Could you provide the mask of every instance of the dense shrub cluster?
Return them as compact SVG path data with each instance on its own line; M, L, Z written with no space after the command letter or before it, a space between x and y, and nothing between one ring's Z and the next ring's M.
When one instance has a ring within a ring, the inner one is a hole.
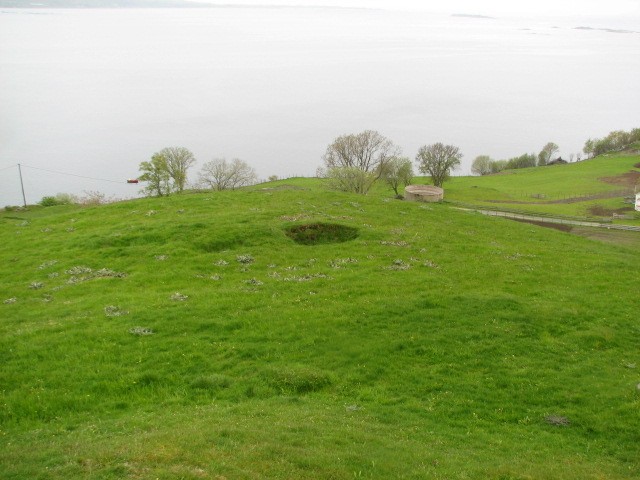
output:
M611 132L605 137L601 139L588 139L585 143L583 150L589 157L594 157L605 153L619 151L636 142L640 142L640 128L630 130L629 132L620 130Z
M471 169L472 173L478 175L485 175L498 173L504 170L533 167L547 165L559 151L559 147L552 142L548 142L537 156L533 153L511 158L507 160L494 160L486 155L479 156L473 161ZM610 152L622 151L635 143L640 143L640 128L636 128L628 132L620 130L611 132L605 137L601 139L590 139L586 141L583 150L587 157L592 158ZM581 153L569 155L569 161L575 160L580 161L582 157Z
M44 207L48 207L62 205L67 205L76 204L88 206L97 205L101 205L117 201L116 197L107 197L105 194L98 191L84 191L82 197L67 193L59 193L54 196L45 196L37 203Z
M65 205L78 203L78 199L74 195L65 193L59 193L54 196L45 196L40 200L39 205L46 207L61 205Z
M537 157L534 153L528 154L526 153L517 157L513 157L507 160L493 160L488 156L484 155L476 157L476 158L472 164L472 173L478 175L485 175L498 173L504 170L513 169L534 167L538 165Z

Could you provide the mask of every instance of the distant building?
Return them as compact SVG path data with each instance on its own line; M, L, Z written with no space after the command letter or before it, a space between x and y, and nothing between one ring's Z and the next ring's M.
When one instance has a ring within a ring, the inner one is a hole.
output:
M560 157L559 157L556 159L548 162L547 165L556 165L567 164L568 162Z

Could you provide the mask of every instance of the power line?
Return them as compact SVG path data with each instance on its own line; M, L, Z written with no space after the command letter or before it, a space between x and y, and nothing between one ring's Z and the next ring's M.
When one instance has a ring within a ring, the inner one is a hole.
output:
M13 164L15 165L11 165L3 168L0 168L0 171L8 170L8 169L17 167L17 164Z
M26 197L24 189L24 186L22 174L21 166L18 162L18 168L20 180L22 194L24 206L26 208L27 206Z
M116 181L108 179L99 178L80 175L57 171L36 167L31 166L22 164L23 167L31 168L32 169L39 170L51 173L54 173L62 175L71 176L81 178L107 182L121 184L127 182L120 181Z

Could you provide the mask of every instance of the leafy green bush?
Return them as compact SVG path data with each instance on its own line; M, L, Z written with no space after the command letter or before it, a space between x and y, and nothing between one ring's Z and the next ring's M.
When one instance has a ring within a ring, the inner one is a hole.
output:
M59 205L59 204L54 196L45 196L40 200L39 205L46 207Z
M77 199L74 195L66 193L59 193L54 196L45 196L40 200L39 205L46 207L52 206L73 204L77 203Z
M601 139L588 139L585 143L583 150L588 156L593 157L610 152L620 151L633 144L640 141L640 128L635 128L628 132L621 130L611 132L605 137Z

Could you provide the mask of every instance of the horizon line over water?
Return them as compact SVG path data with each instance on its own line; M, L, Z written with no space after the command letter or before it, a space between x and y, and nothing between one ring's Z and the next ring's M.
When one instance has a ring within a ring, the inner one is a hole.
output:
M191 171L191 181L202 164L216 157L241 158L257 169L259 177L300 175L313 176L327 147L337 136L372 128L391 139L412 159L421 145L442 142L459 146L464 155L461 174L468 173L471 162L479 154L501 159L539 151L549 140L559 144L563 158L580 151L587 138L604 136L613 130L638 128L636 115L640 105L634 78L640 77L640 55L637 50L638 33L615 33L624 25L582 24L569 18L554 23L541 18L487 19L425 13L343 9L309 9L217 8L213 9L27 10L0 13L0 160L0 205L23 203L16 173L9 167L18 163L78 175L74 178L32 170L24 181L28 203L36 203L42 196L96 190L119 197L136 196L126 179L138 176L138 165L166 146L184 146L193 151L199 161ZM122 180L122 185L79 179L83 177Z
M514 20L535 18L555 21L570 20L583 20L589 22L595 22L598 27L613 28L624 24L633 29L640 23L640 4L627 0L611 0L604 4L599 0L582 0L579 12L576 11L575 3L555 0L545 0L514 2L504 2L504 0L486 0L479 4L476 0L454 0L427 2L420 0L313 0L309 5L301 4L301 0L277 0L266 4L259 0L189 0L189 3L196 3L208 6L227 8L284 8L332 8L393 11L400 12L413 12L440 15L462 15L479 18L488 18Z

